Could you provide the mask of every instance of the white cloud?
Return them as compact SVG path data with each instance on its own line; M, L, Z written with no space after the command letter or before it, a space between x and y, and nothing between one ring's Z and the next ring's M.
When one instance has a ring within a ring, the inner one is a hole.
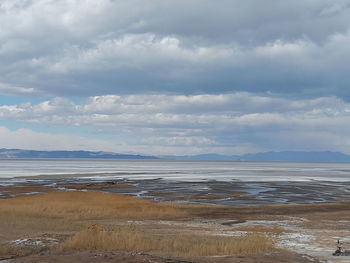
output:
M209 141L204 138L194 138L190 139L178 138L166 138L160 139L152 138L139 144L128 144L124 142L120 142L113 140L93 139L86 137L67 134L38 132L30 129L24 129L11 130L0 125L0 141L1 147L13 149L16 148L20 149L43 150L79 150L102 151L106 151L122 153L132 153L137 154L141 153L151 155L165 155L169 154L173 155L192 154L207 152L225 152L227 149L223 146L211 146ZM232 147L232 151L244 153L257 150L252 145L246 144L248 145L243 145ZM194 140L196 144L192 144Z
M0 126L0 141L1 147L6 148L18 148L22 149L45 150L78 150L82 149L89 150L101 150L101 149L118 151L121 145L108 141L101 140L88 138L81 136L76 136L68 134L53 134L41 132L37 132L32 130L23 128L15 130L11 130L5 127Z
M15 86L5 83L0 83L0 94L14 96L27 96L34 95L38 93L34 88L27 88L23 87Z
M248 93L232 93L230 94L205 94L188 96L180 95L149 95L145 94L122 96L115 95L95 96L88 99L83 103L77 104L67 99L57 98L35 104L29 103L0 106L0 118L4 120L9 119L24 123L55 125L62 127L88 127L94 130L96 136L108 135L121 145L129 146L133 149L145 149L149 146L148 152L156 153L154 149L162 147L161 152L186 150L192 152L203 152L207 149L219 149L224 153L233 153L235 148L245 152L253 149L268 150L294 150L319 148L336 150L348 152L350 125L350 104L336 97L325 97L313 99L286 99L270 96L260 96ZM296 139L304 143L295 143ZM315 134L314 138L309 134Z
M154 145L161 146L178 146L203 147L208 147L211 145L215 145L215 142L205 137L197 136L170 136L166 137L147 137L142 139L141 142L143 144L149 145L152 147L156 146Z

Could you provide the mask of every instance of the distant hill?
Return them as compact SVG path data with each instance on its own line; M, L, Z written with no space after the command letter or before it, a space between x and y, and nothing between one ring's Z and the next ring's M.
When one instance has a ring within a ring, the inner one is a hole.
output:
M280 152L263 152L251 154L237 155L204 154L199 155L179 156L162 156L161 158L176 160L209 161L241 161L282 162L350 162L350 156L343 153L326 151L322 152L285 151ZM106 152L80 151L42 151L15 149L0 149L0 159L18 159L61 158L103 159L160 159L159 157L144 155L122 154Z
M123 154L104 152L80 151L40 151L32 150L10 149L0 149L0 159L14 159L37 158L80 158L103 159L158 159L157 157L151 156L141 155Z
M232 155L232 156L227 155L213 154L201 154L199 155L178 156L161 156L166 159L181 160L190 160L197 161L195 160L212 161L238 161L240 160L238 155L236 156Z
M288 162L350 162L350 156L343 153L326 151L322 152L314 152L292 151L283 151L279 152L264 152L251 154L237 155L228 155L210 154L206 154L186 156L164 156L164 158L179 160L195 160L218 161L258 161L265 162L263 161Z

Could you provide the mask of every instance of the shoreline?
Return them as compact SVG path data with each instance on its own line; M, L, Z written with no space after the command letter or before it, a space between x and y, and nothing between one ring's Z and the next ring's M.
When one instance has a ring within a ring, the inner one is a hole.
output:
M14 197L19 194L28 194L40 192L73 190L94 191L127 194L143 199L152 200L159 202L165 202L196 204L208 204L233 206L287 204L309 204L342 202L350 200L350 182L310 181L277 181L273 182L269 181L217 181L213 180L201 181L172 181L161 178L140 180L132 179L110 177L110 176L92 178L86 175L77 177L73 176L41 177L22 178L22 180L4 180L0 181L0 198Z

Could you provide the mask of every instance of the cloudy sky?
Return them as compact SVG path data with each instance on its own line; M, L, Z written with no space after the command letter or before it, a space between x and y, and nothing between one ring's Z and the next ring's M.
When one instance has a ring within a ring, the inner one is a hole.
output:
M170 154L182 155L204 153L239 154L266 151L300 150L305 151L339 151L350 154L350 0L344 0L136 0L0 0L0 148L16 148L50 150L69 150L78 149L161 155Z

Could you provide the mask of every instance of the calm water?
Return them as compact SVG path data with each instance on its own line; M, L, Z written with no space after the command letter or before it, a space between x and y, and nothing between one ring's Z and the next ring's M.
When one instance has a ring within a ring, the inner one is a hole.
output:
M162 178L166 180L187 181L205 181L209 180L226 181L238 180L245 181L311 181L315 180L320 181L350 181L350 164L338 163L269 163L247 162L206 162L154 160L107 160L73 159L41 159L39 160L0 160L0 179L4 180L14 178L43 175L48 175L52 176L59 175L76 176L94 179L101 178L147 179Z

